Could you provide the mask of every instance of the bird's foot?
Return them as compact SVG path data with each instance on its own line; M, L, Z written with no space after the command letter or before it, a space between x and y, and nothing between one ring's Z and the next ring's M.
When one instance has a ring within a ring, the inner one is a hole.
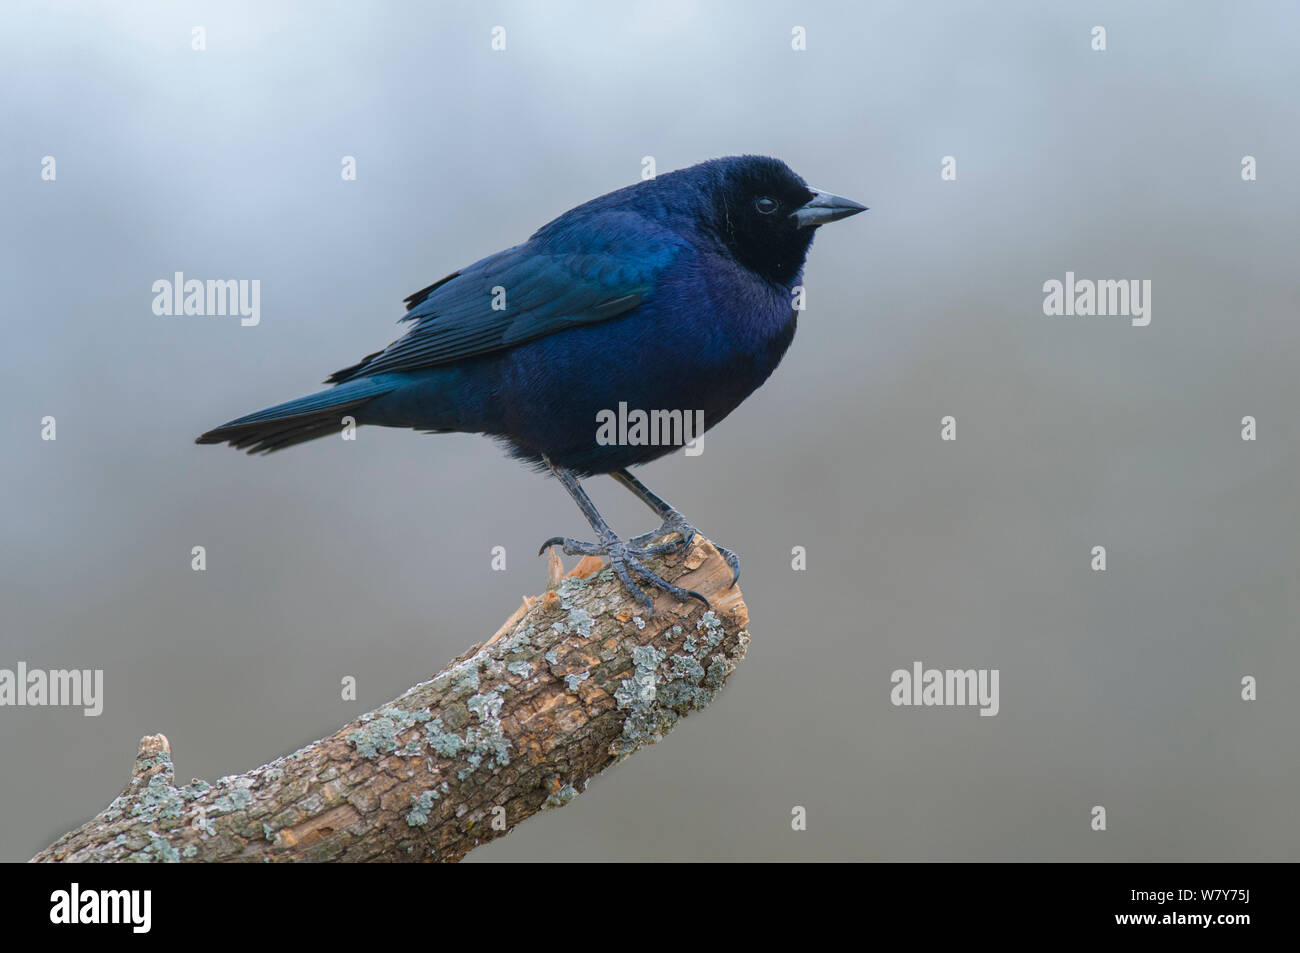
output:
M539 556L552 546L558 545L566 555L606 556L611 568L634 599L643 606L650 615L654 614L653 600L638 583L663 591L680 601L696 599L709 609L710 603L701 593L674 585L649 569L644 563L644 559L682 549L682 544L676 543L647 548L636 544L644 537L623 541L613 531L601 534L599 542L592 543L559 536L548 539L539 550ZM652 538L660 534L648 534Z
M662 526L656 530L631 538L628 543L650 555L673 554L685 550L699 533L682 515L674 512L665 519ZM735 552L714 543L715 547L731 569L733 574L732 587L738 582L740 571L739 561ZM669 536L678 533L679 539L648 545L654 540Z

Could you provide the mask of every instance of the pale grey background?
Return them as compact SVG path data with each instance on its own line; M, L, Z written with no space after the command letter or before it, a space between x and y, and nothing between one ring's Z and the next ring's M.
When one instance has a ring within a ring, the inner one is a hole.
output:
M717 155L751 151L781 156L812 183L870 204L871 212L822 231L806 272L810 306L782 368L689 459L677 454L639 474L741 558L754 638L750 657L713 708L472 859L1295 859L1297 855L1297 411L1298 15L1294 4L540 3L455 5L160 3L6 5L0 17L0 196L4 281L0 666L104 667L109 698L100 719L60 710L0 709L0 859L23 860L118 793L142 733L167 733L180 777L218 778L287 752L391 697L492 630L544 578L536 544L586 527L561 488L515 465L483 438L362 429L355 445L328 439L262 460L191 442L204 428L292 396L396 337L401 298L458 267L519 240L569 206L637 179L644 154L664 171ZM1000 668L1002 713L891 707L889 673L918 659L931 666ZM1044 317L1041 284L1070 268L1083 277L1153 279L1153 323ZM152 315L150 283L174 273L262 280L262 322ZM606 479L591 486L614 525L634 533L651 526L640 505ZM1238 700L1242 674L1260 677L1260 701ZM1109 832L1089 831L1091 805L1109 808ZM342 675L359 677L360 701L339 701ZM958 416L958 443L939 442L942 415ZM1258 416L1260 441L1239 440L1242 415ZM509 572L489 571L491 546L507 546ZM1095 544L1109 547L1109 572L1088 570ZM340 181L340 156L357 156L359 181ZM1258 157L1259 182L1240 181L1242 155ZM508 52L488 49L492 25L508 27ZM1108 27L1109 51L1090 51L1092 25ZM957 156L958 182L940 181L940 158ZM808 547L808 572L790 571L793 545ZM208 572L189 569L194 544L208 547ZM808 831L789 830L794 804L809 809ZM791 52L792 25L808 28L808 51ZM45 414L58 418L57 442L38 439ZM207 27L207 52L189 49L192 26ZM38 177L45 154L57 157L57 182Z

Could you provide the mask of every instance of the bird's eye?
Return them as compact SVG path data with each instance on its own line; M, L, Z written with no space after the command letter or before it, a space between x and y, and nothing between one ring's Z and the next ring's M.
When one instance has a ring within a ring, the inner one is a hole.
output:
M779 206L779 202L769 197L763 196L756 199L754 204L756 209L760 214L769 215L775 212Z

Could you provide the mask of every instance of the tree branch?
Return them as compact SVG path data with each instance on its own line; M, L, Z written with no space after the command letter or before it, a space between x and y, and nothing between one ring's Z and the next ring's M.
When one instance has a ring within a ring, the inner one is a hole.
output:
M655 616L647 618L601 561L585 557L567 577L551 554L551 585L544 596L529 598L495 634L433 677L320 741L241 775L176 787L169 743L161 733L142 739L129 785L104 811L32 858L39 862L173 861L457 861L476 846L501 836L538 811L569 803L593 776L670 730L679 717L707 705L746 653L748 613L738 588L730 586L731 571L711 543L698 537L686 553L654 562L663 577L707 596L713 610L658 594Z

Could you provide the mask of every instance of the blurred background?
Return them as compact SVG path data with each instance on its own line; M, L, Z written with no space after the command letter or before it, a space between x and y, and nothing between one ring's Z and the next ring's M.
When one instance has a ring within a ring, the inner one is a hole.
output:
M665 458L637 474L742 559L753 641L749 657L712 707L596 780L570 806L532 819L470 860L1296 860L1298 720L1298 212L1297 7L1271 3L665 3L649 4L8 3L0 17L0 196L4 289L0 435L0 667L103 668L106 700L101 718L66 709L0 708L0 860L21 861L104 807L122 789L141 735L168 734L179 780L241 772L316 739L400 692L489 634L546 576L535 549L547 535L588 531L566 494L479 437L367 429L260 459L191 442L202 430L315 388L325 375L394 340L403 296L528 234L572 205L639 179L645 155L663 172L722 154L779 155L812 184L863 201L872 211L820 233L807 266L808 309L774 378L706 438L703 456ZM890 705L890 673L913 665L1000 669L1000 713ZM1043 282L1078 277L1152 280L1152 322L1043 315ZM260 279L261 319L155 316L151 283L179 271L188 277ZM655 522L627 492L599 478L588 486L614 527L636 534ZM358 700L339 700L344 675L358 677ZM939 440L942 416L957 417L957 441ZM1258 418L1258 441L1240 439L1242 416ZM1259 678L1259 700L1240 700L1245 675ZM1107 808L1108 831L1090 830L1092 806ZM1094 545L1107 547L1108 571L1090 570ZM507 572L491 571L491 547L506 547ZM791 570L792 546L807 547L807 571ZM790 830L793 806L808 809L807 831ZM191 571L194 545L207 547L207 571ZM1258 181L1242 181L1244 155L1257 157ZM39 439L44 416L57 418L57 441ZM356 157L356 181L340 178L342 157ZM943 156L956 158L957 180L940 179ZM42 157L56 158L57 180L41 180Z

